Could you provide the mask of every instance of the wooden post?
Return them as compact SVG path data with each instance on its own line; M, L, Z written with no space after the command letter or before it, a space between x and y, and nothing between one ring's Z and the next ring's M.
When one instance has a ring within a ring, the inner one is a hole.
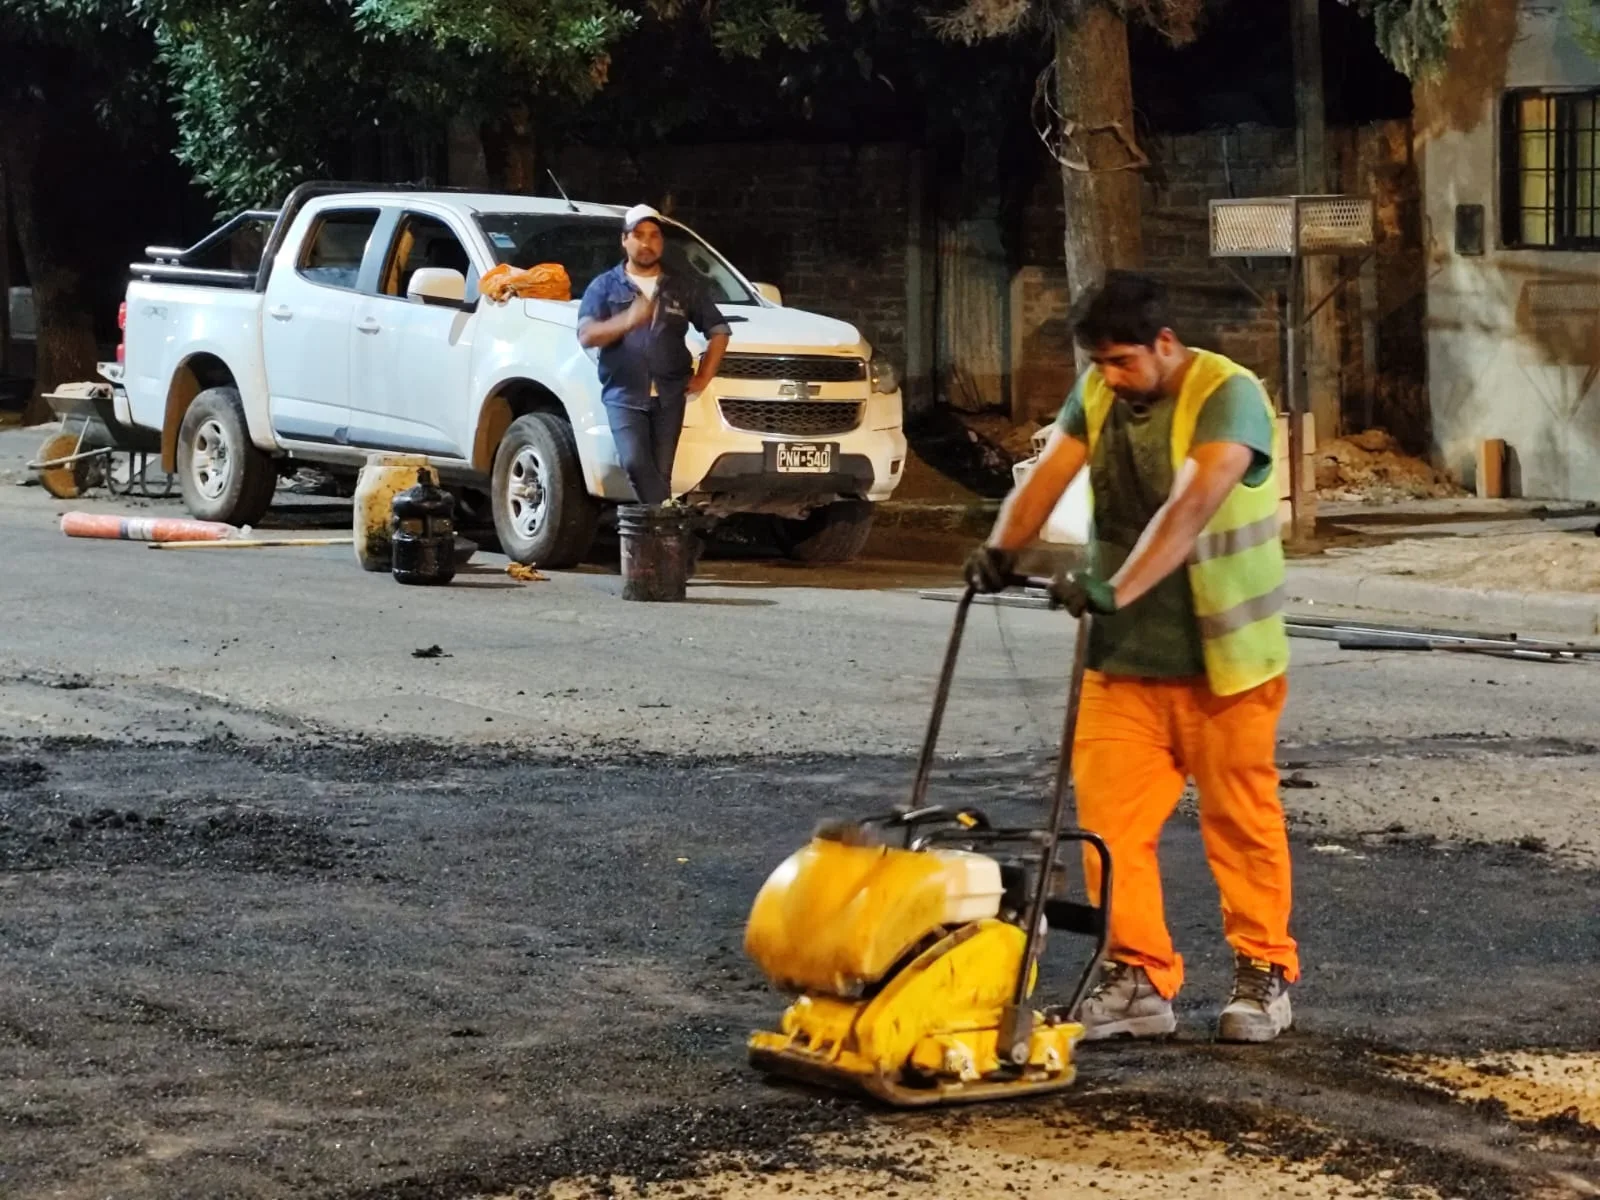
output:
M1291 28L1294 56L1299 191L1309 196L1329 192L1329 162L1319 5L1318 0L1290 0ZM1337 437L1341 423L1339 317L1338 301L1329 301L1311 319L1309 329L1302 330L1306 409L1312 413L1319 437ZM1340 283L1340 264L1334 256L1319 256L1307 259L1302 275L1303 302L1307 311Z
M9 375L11 366L11 345L10 296L11 282L9 205L5 167L0 163L0 376Z
M913 148L908 155L908 211L906 239L905 303L906 307L903 394L907 415L914 418L926 415L934 406L937 394L936 379L937 274L929 252L933 199L932 166L928 152Z
M1288 327L1286 347L1286 393L1288 416L1288 455L1290 475L1291 534L1296 540L1306 534L1306 499L1302 485L1303 425L1302 414L1305 410L1305 390L1302 366L1304 339L1302 335L1304 270L1304 261L1297 255L1291 259L1289 286ZM1314 532L1314 511L1309 519Z

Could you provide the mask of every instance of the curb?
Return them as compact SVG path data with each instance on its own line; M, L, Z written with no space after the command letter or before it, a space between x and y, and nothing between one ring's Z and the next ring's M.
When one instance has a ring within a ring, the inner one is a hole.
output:
M980 500L966 504L945 504L889 501L875 505L875 524L887 528L926 532L952 533L981 539L991 531L1000 506L1000 501Z
M1289 601L1368 609L1471 622L1509 632L1545 632L1593 637L1600 633L1600 595L1567 592L1529 593L1436 585L1389 576L1359 576L1318 568L1289 566L1287 586Z

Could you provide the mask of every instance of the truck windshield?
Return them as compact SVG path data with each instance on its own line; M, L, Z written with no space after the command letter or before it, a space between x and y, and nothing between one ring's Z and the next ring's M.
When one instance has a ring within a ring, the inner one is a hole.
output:
M571 214L484 213L476 217L498 261L523 270L542 263L560 263L571 278L574 299L579 298L592 280L621 261L621 218ZM685 228L667 222L663 227L665 246L663 265L669 273L697 275L709 290L714 302L728 304L754 304L758 303L727 262Z

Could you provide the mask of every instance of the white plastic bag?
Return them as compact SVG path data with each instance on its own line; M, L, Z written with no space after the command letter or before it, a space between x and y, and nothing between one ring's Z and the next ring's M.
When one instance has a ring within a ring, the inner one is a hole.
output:
M1044 543L1083 546L1088 545L1092 512L1089 484L1089 472L1086 466L1071 483L1047 519L1040 536ZM1038 461L1038 454L1013 465L1014 484L1019 487Z

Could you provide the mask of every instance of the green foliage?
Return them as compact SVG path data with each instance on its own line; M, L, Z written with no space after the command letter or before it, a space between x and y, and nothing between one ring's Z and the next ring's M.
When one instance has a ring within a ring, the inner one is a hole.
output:
M1410 78L1418 78L1439 67L1449 49L1454 28L1463 6L1463 0L1342 0L1346 4L1355 3L1361 12L1373 18L1380 50L1395 67Z
M1567 0L1567 14L1574 40L1588 56L1600 59L1600 0Z
M943 39L918 0L811 0L808 19L791 25L775 8L758 0L724 0L708 12L699 1L653 0L639 30L617 44L610 84L587 104L549 113L543 130L555 139L646 146L692 128L732 142L757 129L766 138L824 138L843 141L935 138L970 126L992 129L1000 113L1007 122L1026 109L1035 79L1049 58L1044 41L997 40L969 48Z
M825 16L793 0L644 0L646 10L659 21L690 29L700 27L707 31L718 50L728 56L757 57L772 45L806 50L825 40Z
M84 88L101 88L105 100L113 77L123 81L119 105L106 108L107 126L130 125L130 118L150 116L149 42L133 12L134 5L103 0L0 0L0 102L7 104L49 104L68 91L77 90L79 102ZM59 72L69 70L78 78L64 78Z
M482 118L533 97L590 95L604 82L610 46L634 25L637 17L605 0L300 0L236 0L226 7L207 0L156 0L153 30L174 102L179 133L178 156L213 195L234 206L277 196L296 181L327 172L327 155L341 140L378 125L437 134L454 114Z
M177 154L204 187L227 207L273 200L295 182L325 172L331 151L365 131L381 125L422 135L440 133L453 115L486 118L543 98L586 98L604 84L612 45L637 25L640 14L613 0L210 0L4 0L0 5L0 98L11 92L15 101L43 96L41 72L28 70L27 58L42 48L73 56L81 62L105 60L109 48L136 47L142 69L105 82L100 104L109 124L124 117L126 103L164 94L177 127ZM780 7L767 17L774 35L801 36L804 31Z

